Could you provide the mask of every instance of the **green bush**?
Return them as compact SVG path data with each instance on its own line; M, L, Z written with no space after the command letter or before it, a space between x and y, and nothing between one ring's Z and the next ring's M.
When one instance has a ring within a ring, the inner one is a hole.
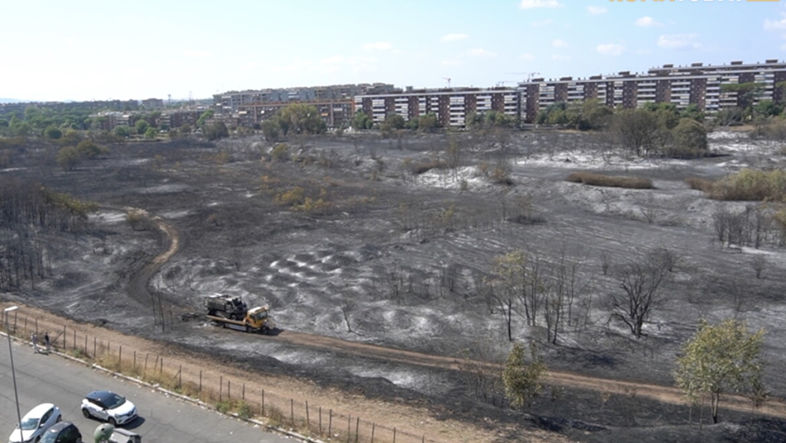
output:
M288 145L284 143L280 143L275 145L271 152L271 158L275 161L286 161L290 159L290 154Z
M638 189L651 189L654 187L650 179L638 177L612 176L588 172L574 172L569 175L566 180L572 182L581 183L594 186L615 187Z
M711 198L719 200L739 200L762 201L786 201L786 171L781 169L766 171L750 169L747 168L730 175L715 183L710 193Z

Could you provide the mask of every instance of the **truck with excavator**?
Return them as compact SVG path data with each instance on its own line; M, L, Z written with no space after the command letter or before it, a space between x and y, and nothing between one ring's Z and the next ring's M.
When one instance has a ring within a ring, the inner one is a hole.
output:
M248 332L253 332L265 334L269 334L274 330L274 326L269 314L269 309L268 305L255 307L249 309L247 305L240 297L221 294L216 294L205 298L206 317L216 325Z

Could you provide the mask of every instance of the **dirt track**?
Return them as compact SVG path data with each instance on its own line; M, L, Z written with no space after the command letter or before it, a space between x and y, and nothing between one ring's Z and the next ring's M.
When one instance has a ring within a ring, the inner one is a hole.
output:
M471 368L480 368L495 373L501 373L502 364L433 355L379 346L312 334L284 330L275 335L264 338L268 340L279 341L297 345L351 355L368 357L411 365L461 371ZM608 379L561 371L548 371L545 383L606 393L640 396L667 403L678 405L689 404L682 391L674 387L622 380ZM154 217L155 224L169 240L167 250L153 259L149 265L132 280L145 283L132 285L130 291L144 290L147 279L177 252L180 242L177 231L160 218ZM725 395L722 401L722 408L743 412L755 412L781 418L786 418L786 403L778 399L769 399L760 406L754 409L750 399L741 396Z

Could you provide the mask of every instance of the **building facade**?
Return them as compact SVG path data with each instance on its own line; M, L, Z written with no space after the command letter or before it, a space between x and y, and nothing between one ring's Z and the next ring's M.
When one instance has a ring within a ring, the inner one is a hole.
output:
M643 74L635 74L625 71L609 76L595 76L584 79L562 78L555 80L534 79L519 84L521 107L521 121L529 123L534 122L538 112L556 103L579 103L592 98L610 107L635 108L650 103L672 103L680 110L694 104L700 110L710 113L743 105L746 93L724 86L739 84L755 84L757 91L752 98L752 105L765 100L771 100L777 103L785 103L784 88L786 80L786 64L772 58L764 63L746 64L737 60L727 65L704 65L700 63L677 67L670 65L654 68Z
M440 125L447 127L464 127L469 116L473 114L480 114L490 111L496 111L516 118L520 113L519 90L508 88L479 89L473 88L453 88L451 89L425 90L415 90L409 89L405 92L359 95L354 98L355 111L362 111L371 117L375 124L384 121L388 116L396 114L401 116L408 121L430 113L435 115Z

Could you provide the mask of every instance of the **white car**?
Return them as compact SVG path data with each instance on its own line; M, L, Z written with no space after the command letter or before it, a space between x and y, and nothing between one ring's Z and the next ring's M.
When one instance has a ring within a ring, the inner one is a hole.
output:
M45 431L62 419L61 413L59 408L53 404L49 403L43 403L35 407L22 417L21 426L21 432L18 425L14 430L9 437L9 443L17 443L38 442Z
M87 418L96 418L107 422L115 426L124 424L129 422L137 417L136 408L132 402L121 396L110 391L101 390L91 392L82 400L81 407L83 415Z

